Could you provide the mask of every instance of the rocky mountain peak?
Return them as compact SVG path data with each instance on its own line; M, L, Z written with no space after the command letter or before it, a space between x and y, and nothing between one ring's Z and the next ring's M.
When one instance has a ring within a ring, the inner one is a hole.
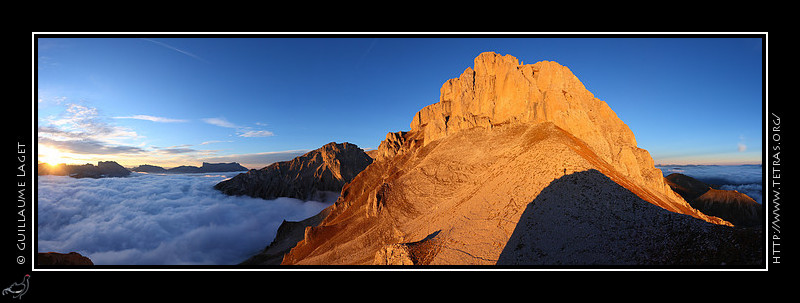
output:
M491 128L495 126L513 122L533 123L551 122L588 143L601 157L610 162L615 162L623 148L636 146L635 137L628 127L619 119L606 103L594 97L568 68L551 61L542 61L534 64L520 65L518 60L510 55L502 56L492 52L485 52L474 59L474 69L468 67L459 78L447 80L440 89L440 101L421 109L414 117L410 126L411 130L424 133L424 144L462 130L474 127Z
M326 196L330 194L338 194L344 184L350 181L362 170L372 162L372 158L355 144L345 142L341 143L332 142L289 161L277 162L258 170L251 170L219 183L214 187L229 195L245 195L267 199L274 199L278 197L287 197L308 200L326 200Z
M655 168L652 158L646 150L638 148L634 134L630 129L605 102L596 98L568 68L552 61L542 61L532 64L521 64L515 56L486 52L478 55L474 60L474 66L465 70L458 78L448 80L441 86L439 102L426 106L414 116L410 125L411 132L420 133L417 144L425 146L435 141L468 129L476 128L491 129L502 125L519 123L534 124L550 122L586 143L603 162L610 164L619 175L629 180L631 184L646 190L651 202L672 211L684 208L688 205L682 198L673 192L665 182L661 171ZM403 150L397 143L406 141L390 133L382 144L387 146L383 155L389 156ZM720 221L692 212L694 216L716 222Z
M379 147L375 161L344 186L336 203L326 209L327 215L318 225L305 227L303 239L283 257L282 264L535 264L660 264L672 258L680 263L696 257L686 251L723 255L701 243L731 243L733 235L716 228L732 224L717 217L709 216L695 209L669 187L647 151L637 147L634 135L606 103L594 97L569 69L557 63L545 61L523 66L514 56L483 53L460 76L443 83L439 101L423 108L412 117L411 131L389 133ZM604 246L609 240L629 238L628 231L637 224L647 225L637 237L646 241L623 243L611 250ZM689 242L670 233L709 238L709 242ZM567 249L576 254L553 254L551 259L541 257L543 249L555 251ZM530 220L557 223L544 229L533 226ZM591 252L604 248L608 254L599 258ZM589 246L575 245L583 240L592 240ZM531 236L541 240L531 244ZM646 250L644 255L630 254Z

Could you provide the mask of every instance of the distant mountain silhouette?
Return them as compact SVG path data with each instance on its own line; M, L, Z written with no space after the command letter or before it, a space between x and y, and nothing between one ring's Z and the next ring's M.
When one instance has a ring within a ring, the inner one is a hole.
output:
M39 163L37 166L37 171L38 175L63 175L78 178L92 178L115 177L127 177L132 172L113 161L100 161L96 166L91 164L77 165L59 164L54 166L46 163Z
M156 173L200 173L223 172L230 172L245 171L249 170L236 162L226 163L209 163L203 162L201 167L191 166L182 166L166 169L162 167L147 164L138 166L130 170L137 172Z
M163 167L145 164L132 168L131 170L136 172L155 173L167 173L167 169L163 168Z

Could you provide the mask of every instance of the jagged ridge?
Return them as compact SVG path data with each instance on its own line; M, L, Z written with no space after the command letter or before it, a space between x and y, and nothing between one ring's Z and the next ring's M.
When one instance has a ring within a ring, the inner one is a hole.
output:
M266 199L274 199L278 197L287 197L308 200L325 200L324 195L330 192L338 193L345 184L351 180L361 171L371 163L372 159L364 151L354 144L350 143L339 143L331 142L315 150L309 152L290 161L277 162L258 170L250 170L215 185L215 189L219 190L228 195L244 195Z

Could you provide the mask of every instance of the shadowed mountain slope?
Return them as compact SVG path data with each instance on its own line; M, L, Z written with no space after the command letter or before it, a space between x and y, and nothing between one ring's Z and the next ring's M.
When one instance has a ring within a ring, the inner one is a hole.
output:
M643 200L594 169L566 175L553 181L528 205L498 260L497 265L680 265L684 264L703 265L734 265L761 264L763 256L763 234L757 230L732 228L702 221L688 216L667 211ZM741 249L748 246L755 249Z

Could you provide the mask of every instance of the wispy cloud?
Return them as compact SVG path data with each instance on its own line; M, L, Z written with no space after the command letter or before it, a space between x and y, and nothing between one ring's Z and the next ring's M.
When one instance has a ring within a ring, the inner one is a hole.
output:
M737 148L738 152L744 152L747 150L747 146L746 145L743 141L745 140L744 136L740 136L739 138L740 140L737 144Z
M49 124L44 127L54 132L59 131L72 134L72 136L79 135L85 137L90 136L99 139L109 139L126 137L127 138L134 138L139 136L135 132L127 128L111 125L102 120L96 108L75 104L68 104L66 110L58 116L48 120Z
M90 139L107 142L117 142L121 140L135 139L140 137L136 132L128 128L112 125L103 121L98 113L96 108L75 104L68 104L66 110L59 115L43 120L46 124L38 128L40 135L49 136L54 139L58 138L65 139L69 138Z
M224 118L205 118L201 120L206 123L217 126L236 129L238 136L243 137L269 137L275 135L273 132L265 130L255 130L251 127L238 125L228 121ZM260 123L260 122L255 124L262 126L266 124Z
M136 132L130 129L106 123L100 116L96 108L75 104L68 104L66 110L59 115L43 120L44 125L37 127L38 143L52 147L62 151L78 154L99 154L103 155L141 153L146 150L131 145L129 140L142 138Z
M158 150L164 153L171 154L177 154L192 153L197 151L197 150L189 148L166 148Z
M205 63L209 63L206 60L196 55L189 52L170 45L163 42L158 41L146 38L141 38L142 40L150 42L161 46L178 52L198 60L203 62Z
M253 130L242 133L238 136L243 137L267 137L274 136L274 133L270 131L263 130L255 131L257 130Z
M228 121L224 118L205 118L201 120L209 124L222 127L231 128L242 128Z
M109 155L122 154L137 154L147 152L143 149L138 147L122 145L113 145L96 140L90 139L68 140L56 140L44 137L38 137L38 144L49 146L65 152L77 154Z
M113 117L116 119L130 119L143 120L155 122L168 123L174 123L187 122L187 120L180 119L176 119L161 117L146 115L135 115L131 116Z
M206 141L199 144L200 145L204 145L218 143L229 143L234 141L224 141L216 140L212 140L210 141Z

